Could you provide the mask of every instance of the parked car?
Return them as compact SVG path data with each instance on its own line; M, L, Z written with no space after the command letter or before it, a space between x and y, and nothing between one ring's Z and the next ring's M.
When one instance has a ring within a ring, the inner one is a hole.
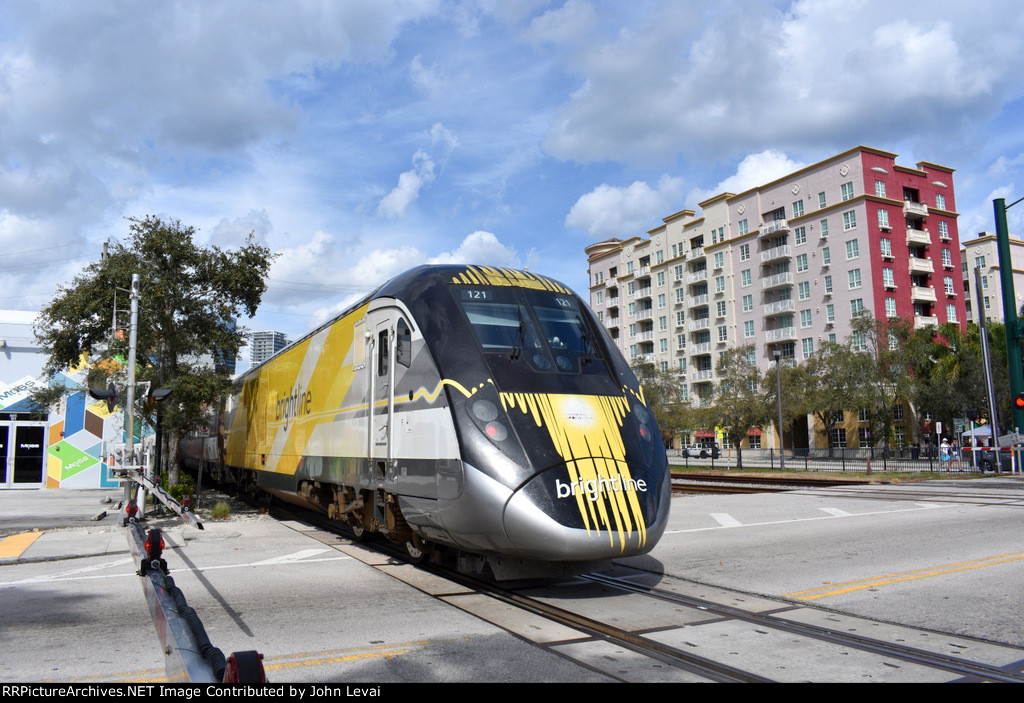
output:
M972 454L976 454L975 460L978 468L986 472L991 472L996 470L996 464L998 460L1000 472L1012 472L1012 453L1009 451L999 451L988 448L975 451L965 447L964 453L964 460L968 462L972 462Z
M684 452L686 456L696 458L720 458L720 449L717 443L713 442L697 442L685 448Z

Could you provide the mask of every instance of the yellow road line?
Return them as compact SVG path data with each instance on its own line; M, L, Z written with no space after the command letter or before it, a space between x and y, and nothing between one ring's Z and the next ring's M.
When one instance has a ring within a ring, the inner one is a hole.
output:
M799 600L812 600L890 584L926 578L1024 560L1024 552L995 555L979 559L898 573L884 575L842 583L828 584L819 588L785 594L782 596L795 598Z
M0 558L15 558L19 556L37 539L44 533L41 532L33 532L29 533L23 533L9 536L0 540Z

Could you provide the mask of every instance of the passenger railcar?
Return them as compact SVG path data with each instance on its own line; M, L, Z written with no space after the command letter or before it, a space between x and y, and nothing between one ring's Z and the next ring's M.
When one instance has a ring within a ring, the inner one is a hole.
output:
M411 555L422 556L443 552L461 555L463 569L489 566L498 578L550 572L558 565L584 563L649 552L664 531L670 499L670 477L663 443L638 381L586 304L559 282L525 271L471 266L424 266L398 276L341 315L241 377L221 419L220 444L206 459L224 476L254 485L283 499L312 506L351 526L358 536L371 531L408 546ZM194 465L200 457L184 452Z

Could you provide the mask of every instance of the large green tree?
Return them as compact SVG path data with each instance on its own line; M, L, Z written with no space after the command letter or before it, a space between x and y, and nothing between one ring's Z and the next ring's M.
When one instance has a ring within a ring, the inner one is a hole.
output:
M214 359L234 358L245 339L246 330L234 324L240 314L253 316L266 289L266 276L273 257L268 248L255 242L252 233L236 251L196 244L194 227L149 216L130 219L127 239L114 245L102 260L92 263L67 286L61 286L53 300L40 311L35 334L48 355L44 370L51 373L79 364L84 354L127 359L129 294L133 274L139 274L141 292L138 312L136 381L171 390L171 397L160 407L161 426L169 440L169 466L172 484L177 481L176 441L203 419L205 411L216 404L230 381L227 372L213 367ZM155 408L138 407L137 416L152 422ZM119 312L118 331L112 329L115 293ZM90 386L105 385L101 379L93 377Z
M751 429L766 426L771 420L770 406L761 390L762 379L753 357L754 345L748 345L727 350L718 359L716 373L719 380L715 390L714 403L715 411L725 434L736 451L738 468L742 468L742 450L741 443Z

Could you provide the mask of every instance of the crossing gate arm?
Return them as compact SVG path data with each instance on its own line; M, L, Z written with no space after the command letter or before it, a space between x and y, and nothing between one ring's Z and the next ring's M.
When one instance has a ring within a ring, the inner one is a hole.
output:
M177 501L158 484L146 477L140 472L130 472L128 476L131 480L141 485L165 505L181 517L186 523L194 526L198 529L203 530L204 526L198 518L192 512Z
M241 683L263 683L267 681L262 664L262 656L256 652L239 652L226 659L222 651L212 645L196 611L187 604L184 594L174 583L162 555L163 539L160 529L152 529L147 532L133 519L126 524L129 547L136 564L152 619L165 655L165 670L169 682L208 683L236 682Z

